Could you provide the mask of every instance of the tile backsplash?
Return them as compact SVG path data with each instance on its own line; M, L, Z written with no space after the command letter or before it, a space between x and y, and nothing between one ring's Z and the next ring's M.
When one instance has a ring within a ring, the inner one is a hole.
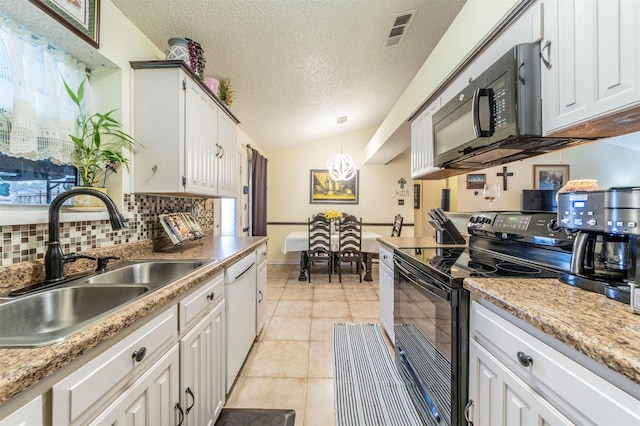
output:
M125 210L133 214L133 217L127 220L128 228L120 231L112 231L108 220L68 222L61 223L60 232L61 247L64 253L75 252L79 253L86 250L149 239L160 238L166 234L158 221L158 215L170 212L190 212L205 231L214 228L214 210L205 208L205 198L178 197L173 196L169 197L134 194L125 194ZM45 256L48 239L48 224L1 226L0 260L2 266L41 259Z

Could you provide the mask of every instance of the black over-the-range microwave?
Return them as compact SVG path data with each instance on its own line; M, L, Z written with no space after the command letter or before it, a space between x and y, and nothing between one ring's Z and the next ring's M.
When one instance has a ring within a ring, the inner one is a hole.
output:
M526 43L514 46L497 61L471 82L468 86L436 112L433 117L434 165L452 168L482 168L545 153L559 148L567 139L542 138L541 64L539 43Z

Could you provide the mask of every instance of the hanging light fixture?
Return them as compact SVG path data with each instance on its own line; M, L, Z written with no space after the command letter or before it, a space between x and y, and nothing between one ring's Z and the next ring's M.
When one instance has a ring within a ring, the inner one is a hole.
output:
M355 176L357 169L356 164L351 155L343 153L343 130L344 124L347 120L347 116L343 116L337 119L337 123L341 125L341 132L340 136L341 142L341 147L340 154L330 157L326 164L331 178L335 181L345 181L349 180Z

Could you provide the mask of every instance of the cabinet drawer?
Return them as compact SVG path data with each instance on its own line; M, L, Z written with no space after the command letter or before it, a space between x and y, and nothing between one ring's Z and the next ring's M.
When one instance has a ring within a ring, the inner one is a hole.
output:
M256 264L259 265L267 261L267 246L268 245L264 244L262 245L256 249Z
M52 387L52 416L54 425L72 425L84 423L88 415L102 407L102 403L117 395L126 382L150 366L172 343L177 341L177 314L175 306L120 341ZM140 361L136 361L135 354L139 354L143 347L145 355Z
M211 280L179 303L179 327L181 334L194 325L204 314L223 300L224 294L224 273L220 273Z
M393 270L393 250L388 248L384 245L380 245L379 252L379 260Z
M623 424L640 424L640 401L620 389L604 379L492 311L474 301L471 308L470 328L470 337L482 346L537 392L553 403L565 415L578 424ZM526 365L526 357L530 357L530 365L524 366L519 362L519 353Z

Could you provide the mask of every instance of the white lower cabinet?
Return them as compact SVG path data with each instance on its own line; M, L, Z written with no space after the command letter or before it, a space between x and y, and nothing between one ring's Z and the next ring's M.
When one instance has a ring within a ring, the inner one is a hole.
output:
M129 393L144 392L139 386L136 377L156 369L155 362L166 354L168 349L177 342L177 307L174 306L138 329L54 385L52 389L52 425L75 425L86 424L112 404L116 400ZM173 407L177 401L176 397L173 403L169 402L169 407L156 407L159 411L168 410L173 414ZM175 387L178 383L176 374L173 384L168 384ZM159 401L164 401L168 396L163 394ZM152 426L154 423L144 423ZM124 407L118 404L119 409Z
M185 420L183 425L202 426L212 426L221 412L225 400L225 305L224 299L180 340L181 371L180 378L181 385L180 408Z
M0 420L0 426L43 426L43 411L42 397L38 396L20 408L4 419Z
M178 345L176 344L131 386L124 392L89 425L94 426L133 426L146 425L173 426L180 423L181 414L175 405L179 397L179 356Z
M470 318L469 399L466 416L475 425L564 424L599 425L640 425L640 401L602 377L522 329L511 321L507 320L509 314L500 315L477 302L472 301ZM496 307L496 311L503 312Z
M381 245L379 252L379 301L380 319L383 327L391 341L394 342L394 322L393 313L394 298L393 291L394 283L393 260L393 251Z
M265 243L256 250L257 274L257 296L256 319L256 335L259 335L266 322L267 314L267 247Z
M471 340L469 356L470 367L469 386L469 397L473 402L473 424L477 426L506 425L512 426L539 425L563 425L572 423L495 358L485 349L475 342Z

